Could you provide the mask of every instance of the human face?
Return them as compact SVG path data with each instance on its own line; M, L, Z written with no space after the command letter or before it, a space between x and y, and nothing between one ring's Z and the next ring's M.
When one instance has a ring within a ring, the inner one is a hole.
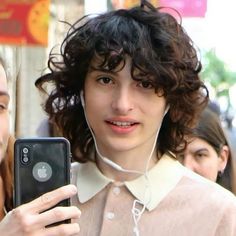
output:
M205 140L198 138L194 138L189 141L189 142L183 156L183 160L182 161L185 166L195 172L213 181L216 181L218 172L224 170L225 167L227 163L228 155L228 150L227 146L223 146L222 150L220 154L217 154L216 150L207 142Z
M151 83L136 81L132 79L130 71L131 71L131 66L130 59L127 59L125 66L122 70L113 73L103 72L99 70L92 70L88 72L85 82L85 90L84 94L85 100L85 108L88 121L95 135L100 152L104 155L112 156L114 153L135 150L141 155L151 149L156 135L161 124L165 108L165 97L156 95L154 88Z
M1 162L5 154L7 146L9 135L9 114L8 112L9 98L10 100L9 95L7 91L7 85L6 74L2 65L0 63L0 162Z

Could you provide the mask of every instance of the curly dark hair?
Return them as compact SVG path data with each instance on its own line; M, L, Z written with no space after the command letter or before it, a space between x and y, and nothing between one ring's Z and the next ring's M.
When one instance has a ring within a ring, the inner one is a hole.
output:
M91 67L91 62L95 57L100 59L99 69L105 71L113 71L120 68L121 63L125 64L125 59L128 55L132 60L131 74L134 80L143 80L134 75L134 70L137 69L142 72L142 78L151 75L157 94L165 97L167 102L170 106L170 110L164 118L157 143L158 150L161 154L167 151L179 152L186 146L184 135L189 134L200 112L208 102L208 91L198 76L201 69L201 63L198 58L197 51L192 41L181 25L173 16L162 11L162 8L156 8L146 1L142 1L142 5L127 10L122 9L93 16L85 16L72 25L61 46L59 55L51 52L48 64L50 72L36 80L36 86L42 91L46 91L44 84L48 82L53 86L43 107L51 120L55 121L62 133L71 143L74 160L81 162L86 162L94 143L88 127L86 123L80 98L80 92L83 88L87 72Z

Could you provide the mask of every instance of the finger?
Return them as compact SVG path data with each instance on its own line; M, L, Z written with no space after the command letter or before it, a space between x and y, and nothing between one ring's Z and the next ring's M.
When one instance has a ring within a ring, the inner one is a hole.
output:
M80 233L80 228L78 223L72 223L70 224L62 224L54 227L46 228L38 234L36 235L39 236L71 236L78 235L79 231Z
M70 219L74 220L74 222L77 222L81 214L80 210L76 207L75 206L72 206L68 207L56 207L44 212L40 214L28 214L24 212L19 208L13 209L10 213L13 217L13 219L22 232L28 233L29 232L37 232L43 230L45 227L50 225L51 228L53 223L63 223L62 221Z
M71 184L72 185L67 185L59 188L53 191L49 192L30 202L21 206L20 207L22 212L28 212L39 213L44 211L54 206L61 201L65 199L71 198L73 196L77 193L77 187Z
M44 212L38 215L37 220L37 222L34 222L34 225L39 228L43 226L46 226L69 219L73 219L78 220L81 214L80 210L76 207L74 206L70 206L72 207L56 207L54 208ZM38 226L35 225L39 224L38 225Z

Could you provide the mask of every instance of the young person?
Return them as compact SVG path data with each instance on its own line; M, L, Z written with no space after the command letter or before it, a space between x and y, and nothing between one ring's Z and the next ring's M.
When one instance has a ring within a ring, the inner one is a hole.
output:
M77 191L75 186L71 185L65 186L52 192L48 193L29 203L23 205L12 210L12 173L10 169L12 166L11 159L4 159L7 158L12 158L12 146L15 139L10 138L9 129L9 114L8 107L10 99L7 86L7 79L2 60L0 60L0 188L0 210L1 214L0 223L0 235L5 236L14 236L16 235L20 236L35 235L39 236L56 235L74 235L79 232L79 227L77 223L65 224L48 228L44 227L48 225L66 219L77 219L80 214L79 210L75 207L59 208L49 209L62 200L73 196Z
M175 235L179 236L210 235L236 235L236 198L232 193L187 169L179 163L174 153L183 151L185 144L184 136L189 134L201 111L208 101L208 92L198 75L202 67L193 43L180 24L170 15L162 12L143 0L141 6L126 10L122 9L90 17L84 17L72 26L63 42L58 56L52 53L48 63L50 72L36 81L36 86L48 94L44 107L50 119L54 120L63 134L71 142L73 158L72 181L78 186L78 194L73 199L73 203L83 211L79 221L81 235Z
M183 159L182 162L185 166L197 173L213 181L215 181L224 187L236 194L236 178L235 161L232 155L231 149L220 121L219 117L212 111L207 107L202 113L192 135L188 137L188 144L182 156Z

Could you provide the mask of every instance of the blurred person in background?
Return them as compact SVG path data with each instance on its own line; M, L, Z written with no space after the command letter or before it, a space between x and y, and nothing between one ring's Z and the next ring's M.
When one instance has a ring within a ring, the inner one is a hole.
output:
M232 154L230 146L220 120L219 116L208 107L202 112L199 121L197 125L194 129L193 134L187 138L188 142L186 149L183 155L181 155L182 159L181 161L186 167L203 176L209 179L218 183L235 194L236 194L236 164Z

